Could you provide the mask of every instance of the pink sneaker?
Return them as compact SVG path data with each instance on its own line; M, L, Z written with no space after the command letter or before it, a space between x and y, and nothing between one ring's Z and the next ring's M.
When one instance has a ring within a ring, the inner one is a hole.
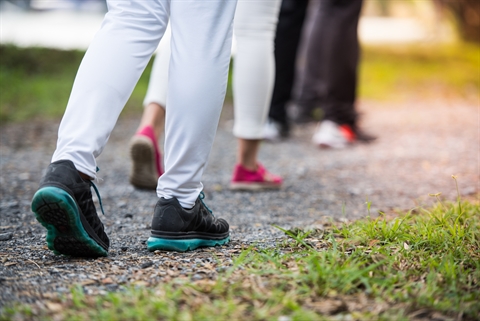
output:
M282 178L278 176L269 173L259 162L256 171L251 171L246 169L238 163L235 167L232 180L230 184L230 188L234 190L250 190L273 189L279 189L282 184Z
M146 189L156 189L158 179L163 173L161 162L161 155L158 146L157 140L155 136L153 128L150 126L146 126L132 137L130 144L130 154L132 162L132 168L130 176L130 183L137 188Z

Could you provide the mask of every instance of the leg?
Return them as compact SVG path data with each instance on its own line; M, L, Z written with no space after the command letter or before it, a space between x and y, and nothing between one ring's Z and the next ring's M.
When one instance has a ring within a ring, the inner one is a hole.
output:
M156 206L152 223L151 237L147 240L147 247L151 252L158 249L183 251L195 249L200 246L213 246L223 244L229 241L229 224L224 220L215 218L203 202L203 198L201 178L212 146L225 95L230 57L233 15L237 1L191 1L172 1L171 6L172 49L170 64L166 109L165 136L165 173L158 180L157 194L160 198Z
M132 166L129 178L130 183L134 186L141 189L149 189L156 190L158 179L163 173L160 149L158 142L158 138L164 130L165 112L164 107L154 102L145 106L139 127L136 133L130 140L130 157L132 161Z
M72 161L78 170L92 177L96 177L96 164L95 159L102 151L119 116L135 85L164 33L168 19L168 3L153 1L137 1L133 2L117 1L109 1L109 9L101 28L91 44L79 68L72 90L65 114L60 125L57 146L52 161L67 159ZM79 119L84 120L79 127Z
M273 93L269 113L269 118L280 125L280 136L288 136L289 128L287 119L286 104L290 101L295 72L295 65L299 41L304 22L308 1L304 0L283 0L281 6L275 39L275 63L276 69Z
M144 101L144 110L140 124L136 133L132 138L130 142L130 155L132 162L132 166L129 178L130 183L137 188L146 189L156 189L158 182L158 178L163 174L162 161L160 149L158 142L160 136L164 130L166 97L168 85L168 72L171 52L170 47L170 28L168 27L160 44L159 49L154 61L150 77L148 89Z
M157 103L152 102L144 107L144 112L142 116L138 130L140 130L147 126L152 127L154 131L155 137L160 137L164 130L165 112L165 107Z
M264 170L257 160L258 150L263 135L264 127L267 116L273 88L275 68L274 57L274 39L280 4L280 0L260 1L245 1L239 0L235 17L234 31L237 41L237 51L234 62L233 85L235 119L234 134L238 139L238 163L235 169L232 181L232 187L240 184L247 186L259 186L264 185L280 187L281 180L278 176L272 179L273 175L257 175L261 181L248 181L243 173L248 172L256 175L259 170Z
M320 100L324 114L322 123L317 127L313 140L316 145L341 148L356 140L373 140L372 136L361 133L356 126L358 116L355 107L357 80L357 72L359 57L359 48L357 32L357 27L363 1L351 0L337 1L327 0L314 3L312 17L310 36L311 41L307 44L306 53L306 66L304 73L303 91L300 91L299 101L308 101L312 96Z
M237 163L241 165L242 167L251 171L257 171L257 166L258 153L260 146L261 140L257 139L246 139L238 138Z
M168 81L169 67L171 52L171 30L170 23L167 27L165 34L161 41L156 55L154 61L149 81L149 84L146 95L144 99L144 106L147 106L152 103L159 105L165 109L167 97Z
M168 6L159 2L132 2L110 1L109 10L100 29L89 48L80 66L60 128L57 146L53 159L40 183L40 187L32 201L32 209L38 221L47 228L47 243L50 249L57 253L75 256L107 256L109 240L97 214L90 189L92 182L84 177L94 178L96 170L95 157L101 153L113 128L118 116L161 37L168 21Z
M160 43L157 54L155 57L149 81L149 84L146 95L144 99L144 112L139 126L139 130L146 126L151 126L154 130L156 137L160 137L164 130L166 100L168 84L168 76L171 51L170 43L171 39L171 32L170 25L168 25L165 34Z
M318 64L318 56L325 59L317 77L317 81L311 81L316 85L317 95L323 99L322 108L324 112L324 119L333 121L338 124L346 124L352 127L355 123L357 116L354 105L356 97L357 75L359 56L359 48L357 27L363 1L354 0L334 1L321 1L315 9L315 19L311 37L317 41L312 41L306 59L308 63L307 70L314 69L314 64Z
M167 199L177 198L182 207L189 208L195 205L197 198L203 187L201 179L213 142L225 94L230 57L232 20L237 1L173 1L171 7L172 51L170 65L166 109L165 136L165 173L158 179L157 196Z
M274 50L274 39L278 16L280 0L258 1L247 1L239 0L235 17L234 32L237 42L237 52L235 57L233 75L234 113L235 120L234 131L234 136L246 139L261 139L263 135L263 127L268 113L268 109L272 94L275 73Z

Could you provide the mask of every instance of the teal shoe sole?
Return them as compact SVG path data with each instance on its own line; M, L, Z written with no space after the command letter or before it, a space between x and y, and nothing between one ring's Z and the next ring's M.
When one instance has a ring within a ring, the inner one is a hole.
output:
M147 249L150 251L160 250L171 251L185 252L191 250L201 247L212 247L226 244L230 241L229 237L219 240L197 239L185 239L181 240L150 237L147 241Z
M76 202L70 194L60 188L54 187L45 187L38 190L35 194L32 200L31 208L35 215L37 220L47 229L46 241L49 249L56 254L60 254L79 257L92 257L107 256L108 252L89 236L82 224L79 211Z

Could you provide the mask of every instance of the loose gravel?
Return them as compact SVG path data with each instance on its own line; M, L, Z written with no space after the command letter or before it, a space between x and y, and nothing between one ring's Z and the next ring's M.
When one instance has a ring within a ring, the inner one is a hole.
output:
M1 155L0 200L0 307L16 302L43 305L46 300L68 294L73 283L81 286L84 292L92 295L116 290L125 285L153 285L176 278L215 279L218 273L229 267L237 254L249 245L273 246L285 236L275 225L287 228L317 226L326 219L341 221L358 219L368 215L375 216L381 211L387 213L431 205L435 200L429 194L441 192L444 199L455 200L457 194L452 175L456 175L462 197L479 200L479 182L480 110L478 105L465 102L428 101L402 105L385 105L364 101L359 108L364 114L362 125L367 131L379 136L375 143L355 145L345 150L322 150L311 145L310 138L315 128L314 124L295 127L292 138L278 143L263 143L260 155L261 162L272 172L283 176L285 183L280 191L256 192L229 191L228 185L235 160L236 141L232 134L232 106L225 107L204 179L206 202L216 215L227 219L231 226L231 244L222 247L202 249L186 253L166 252L148 253L145 245L156 200L155 192L134 189L128 182L129 169L128 142L138 124L139 116L122 116L98 162L100 179L97 183L106 213L102 217L111 240L111 249L108 258L82 259L57 256L46 248L44 228L36 221L30 210L30 201L54 150L59 121L33 121L28 123L3 125L0 130Z

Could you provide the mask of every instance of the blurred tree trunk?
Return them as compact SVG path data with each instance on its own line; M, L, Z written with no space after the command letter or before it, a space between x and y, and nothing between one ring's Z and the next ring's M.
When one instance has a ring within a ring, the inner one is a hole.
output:
M462 38L466 40L475 42L480 43L480 0L433 0L442 6L448 9L454 16L458 25Z

